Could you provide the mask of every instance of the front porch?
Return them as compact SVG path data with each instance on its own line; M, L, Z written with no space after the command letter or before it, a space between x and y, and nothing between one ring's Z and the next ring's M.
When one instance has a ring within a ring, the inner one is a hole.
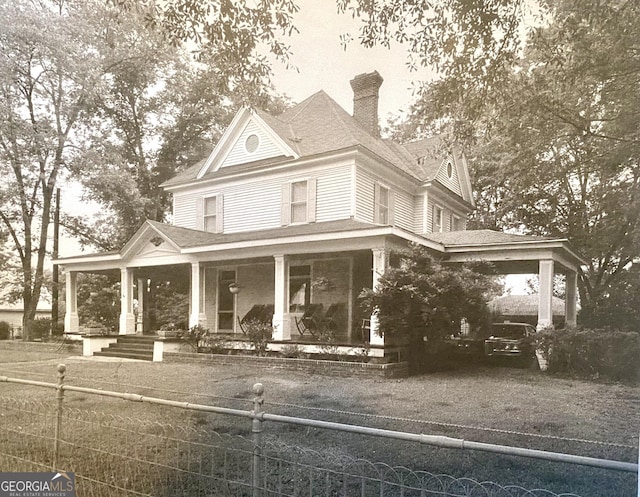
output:
M553 323L551 300L554 274L560 272L566 275L566 319L568 326L576 323L576 293L577 272L582 261L564 240L514 235L484 230L416 235L397 228L346 221L237 234L215 234L147 222L120 252L73 257L56 261L66 269L66 299L65 332L76 333L81 325L78 315L78 274L100 272L119 278L120 304L118 331L120 335L153 335L169 324L157 318L168 307L182 308L172 327L187 330L200 325L213 337L230 337L240 345L246 343L243 328L257 307L261 308L260 321L272 329L272 346L299 345L310 349L324 344L354 348L360 346L393 350L397 346L378 334L376 316L363 314L358 297L363 288L374 288L387 267L389 253L414 241L453 264L480 260L491 262L500 274L538 272L540 278L539 329ZM181 299L157 302L162 288L183 293Z

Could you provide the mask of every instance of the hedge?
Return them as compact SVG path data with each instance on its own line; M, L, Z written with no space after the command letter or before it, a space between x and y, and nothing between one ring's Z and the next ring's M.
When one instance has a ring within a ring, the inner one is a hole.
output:
M640 334L635 332L626 332L610 330L574 328L541 332L537 337L537 346L547 358L549 372L568 374L579 377L594 379L600 378L618 381L628 381L637 382L640 378Z

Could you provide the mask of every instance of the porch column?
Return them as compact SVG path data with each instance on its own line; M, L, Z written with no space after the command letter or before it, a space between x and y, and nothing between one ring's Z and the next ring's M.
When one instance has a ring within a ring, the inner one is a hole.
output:
M577 323L577 271L571 271L566 273L565 304L565 327L575 327Z
M373 249L373 272L372 289L376 288L381 277L386 270L387 260L387 255L385 249ZM384 337L378 334L379 324L377 314L375 311L371 316L370 325L370 332L369 343L372 345L384 345Z
M64 330L65 333L77 333L79 330L79 319L77 311L77 272L73 271L69 271L66 273L65 286L65 307Z
M191 263L191 299L190 304L189 327L200 325L206 327L206 315L204 311L204 298L205 294L204 287L205 280L204 269L199 262Z
M550 327L553 327L553 309L552 305L554 272L554 260L541 260L539 263L539 298L537 331Z
M121 268L121 310L119 324L119 334L135 334L135 316L133 312L133 271L129 268Z
M289 271L288 262L286 256L282 255L274 255L275 265L275 290L274 313L272 323L274 329L273 340L291 340L291 328L289 310L289 300L288 291Z
M136 334L144 334L144 298L146 291L146 278L137 278L137 303L138 301L136 324Z

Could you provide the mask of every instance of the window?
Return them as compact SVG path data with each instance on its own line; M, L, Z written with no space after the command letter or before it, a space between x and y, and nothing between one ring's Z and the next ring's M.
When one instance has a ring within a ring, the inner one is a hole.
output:
M443 232L443 226L444 212L442 208L438 206L433 206L433 227L432 232Z
M447 175L449 179L452 179L453 175L453 165L451 161L448 161L446 166L447 170Z
M376 190L375 201L375 213L374 218L375 222L381 224L386 225L390 224L389 221L390 196L390 192L388 188L381 185L377 185Z
M451 216L451 226L450 230L453 231L459 231L464 230L464 226L463 222L461 218L453 214Z
M245 147L246 151L250 153L254 153L257 149L259 145L259 137L255 134L250 134L252 135L248 136L245 142Z
M223 198L221 194L205 197L202 199L201 210L201 215L202 223L199 229L212 233L219 233L223 231Z
M306 222L307 218L307 181L299 181L291 184L291 202L290 206L291 210L291 223L299 223Z
M310 304L310 285L311 265L300 265L298 266L290 266L289 273L289 298L290 312L303 311L305 307Z
M315 222L316 210L316 178L309 178L309 179L294 181L290 183L286 183L282 185L282 224L285 225Z

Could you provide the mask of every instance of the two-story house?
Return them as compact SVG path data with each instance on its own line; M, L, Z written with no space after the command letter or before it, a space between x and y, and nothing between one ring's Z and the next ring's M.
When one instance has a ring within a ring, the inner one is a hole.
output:
M488 231L466 231L466 217L475 208L465 155L457 148L446 150L437 137L403 145L380 137L378 127L378 91L383 80L377 72L357 76L350 82L355 100L352 116L321 90L277 117L253 108L241 108L207 159L182 172L162 186L173 196L173 224L146 222L124 248L116 253L95 254L59 259L67 273L65 330L78 330L76 287L78 272L120 271L121 283L120 334L136 333L133 300L144 306L146 282L155 275L178 271L190 275L189 325L201 324L215 333L239 333L239 319L255 305L269 305L273 311L274 341L288 341L300 334L296 322L310 305L322 303L324 310L337 303L337 336L345 342L361 340L359 326L363 319L357 300L361 289L373 287L386 268L388 251L415 242L454 262L483 259L494 263L503 273L540 273L539 327L552 324L552 283L554 272L567 274L567 323L576 324L576 276L581 260L564 239L550 239ZM369 340L373 344L384 345L373 318Z

